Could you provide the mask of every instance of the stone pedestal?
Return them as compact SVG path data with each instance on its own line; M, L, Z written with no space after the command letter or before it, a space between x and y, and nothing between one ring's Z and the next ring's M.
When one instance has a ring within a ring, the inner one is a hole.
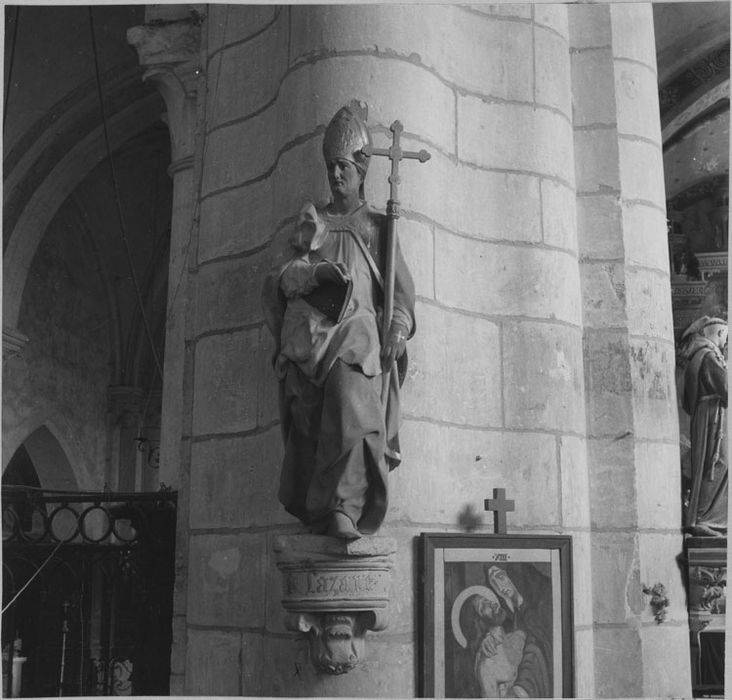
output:
M684 564L687 576L687 596L691 649L692 687L694 695L724 693L724 644L726 608L727 538L701 537L686 538L684 549Z
M287 612L285 624L289 629L307 634L309 640L311 660L317 671L338 674L351 670L363 659L365 652L365 632L385 629L387 625L386 611L396 544L392 538L374 537L348 542L329 537L313 535L277 536L274 548L283 577L283 607Z

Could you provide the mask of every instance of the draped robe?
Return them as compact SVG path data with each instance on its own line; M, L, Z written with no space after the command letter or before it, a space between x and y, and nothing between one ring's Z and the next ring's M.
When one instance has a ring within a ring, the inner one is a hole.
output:
M380 316L384 293L377 277L384 277L386 217L365 204L348 216L330 215L325 207L317 210L326 227L308 251L272 271L265 284L264 303L269 326L278 344L274 364L280 387L280 415L285 450L280 479L279 497L286 509L317 532L326 530L331 513L339 511L348 515L362 533L375 532L384 519L388 502L388 472L399 463L398 425L399 415L399 381L392 371L386 409L381 403ZM336 324L307 302L297 291L308 292L308 267L323 261L340 264L353 282L353 290L343 319ZM395 266L394 320L402 324L410 336L414 333L414 285L398 245Z
M726 368L718 350L711 341L699 337L696 342L698 347L692 351L684 376L683 408L691 417L690 441L691 445L692 482L689 503L684 523L687 528L709 528L723 535L727 527L728 467L726 425L727 389Z

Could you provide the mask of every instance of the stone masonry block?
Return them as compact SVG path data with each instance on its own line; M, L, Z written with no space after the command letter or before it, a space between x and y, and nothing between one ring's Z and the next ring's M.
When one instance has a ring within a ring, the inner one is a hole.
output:
M592 560L594 611L594 621L596 626L611 623L624 623L640 615L644 603L641 587L639 567L638 533L632 532L593 532Z
M575 627L591 627L593 623L594 608L592 584L592 567L591 563L592 547L592 534L587 531L573 532L569 530L564 532L572 536L573 578L573 615Z
M680 627L654 624L641 628L641 641L643 649L643 695L661 697L693 697L690 686L691 678L688 628L684 625Z
M190 527L195 528L233 528L262 526L293 521L280 505L277 497L282 450L280 427L276 426L264 433L245 437L210 440L193 444L191 460L191 486Z
M228 632L208 630L188 630L188 653L186 686L188 694L204 696L240 696L240 679L241 671L240 662L241 634L237 632Z
M610 47L605 49L577 52L572 55L572 81L574 98L573 104L574 127L585 127L616 124L617 118L614 77L614 69Z
M266 255L261 253L250 257L230 259L201 266L196 279L196 331L200 333L231 328L260 322L265 319L262 304L262 291L264 280L269 268Z
M643 268L635 268L627 267L625 271L625 282L627 293L627 305L628 329L631 334L654 336L662 339L673 340L673 324L671 302L671 296L669 292L669 277L664 273L649 271Z
M190 538L189 563L188 624L228 627L261 627L264 623L265 595L264 583L270 562L266 544L266 537L262 534L192 534Z
M589 698L595 696L594 657L594 650L595 644L593 630L590 629L575 630L574 649L575 688L574 689L575 697Z
M195 364L193 432L197 435L233 432L254 429L257 424L257 402L261 369L261 362L257 361L263 329L253 329L244 331L201 338L196 347Z
M536 3L534 6L534 22L541 27L546 27L551 29L566 40L569 34L568 19L568 6L560 3Z
M262 633L254 633L242 632L241 637L242 650L241 655L241 681L242 695L247 697L264 696L269 692L270 685L264 676L264 666L266 639Z
M273 191L271 179L265 179L247 186L219 193L203 200L200 207L200 237L198 251L198 262L202 263L214 258L238 253L265 243L275 231Z
M590 523L589 498L589 470L587 446L584 438L563 435L557 438L559 447L562 503L562 524L564 528L588 528Z
M533 106L484 102L474 97L458 97L458 155L461 160L489 169L503 169L556 177L566 182L571 186L574 182L574 169L572 161L572 133L570 124L556 112Z
M628 263L657 269L665 274L669 274L669 267L668 240L664 212L643 203L624 202L622 206L622 225L624 233L623 237L626 259Z
M574 190L564 185L544 178L541 182L541 191L543 240L545 244L561 248L573 253L577 253L577 216L575 206L576 198Z
M506 426L511 428L556 430L583 433L586 426L581 332L577 329L547 323L517 322L505 324L502 350L505 414Z
M643 687L643 657L639 629L618 627L597 627L594 631L594 664L595 686L592 696L599 698L641 697L645 694Z
M504 487L516 503L516 511L509 516L509 527L557 527L559 523L559 481L555 439L553 435L470 430L406 418L400 434L404 462L391 476L394 490L389 518L420 524L428 522L458 528L458 515L468 506L482 514L484 499L491 496L493 487ZM485 514L486 531L492 532L492 519Z
M412 220L403 214L399 220L398 231L399 243L405 260L414 279L416 294L423 297L434 298L434 238L432 227L421 222Z
M209 68L210 75L207 112L207 127L211 129L223 123L247 116L265 107L276 95L287 68L287 49L289 20L288 11L283 11L265 30L248 41L224 49L212 59ZM236 91L227 88L232 85L239 86Z
M590 515L593 527L600 529L605 528L631 529L637 527L638 511L636 488L636 468L633 437L629 435L619 439L615 438L595 439L591 437L588 441L588 452L590 491Z
M632 338L630 344L630 360L635 421L635 435L640 438L657 439L673 441L678 437L678 418L675 377L675 349L672 341L659 341L643 338Z
M585 325L593 328L625 326L627 301L626 286L627 273L623 264L608 262L583 262L580 268Z
M418 173L411 171L403 186L405 197L413 193L412 199L422 195L424 211L431 218L449 228L480 239L531 242L541 242L540 218L541 214L541 203L538 178L528 175L505 173L495 173L460 164L456 165L439 159L429 170L420 168Z
M516 315L565 321L572 324L579 324L581 320L579 292L580 286L578 265L575 256L559 251L532 247L485 243L437 231L436 240L436 294L439 302L448 306L480 314L510 316Z
M577 183L577 191L583 193L616 193L620 188L619 154L618 137L615 129L601 128L589 128L575 131L575 160Z
M624 61L615 62L614 91L616 95L618 131L622 134L644 137L657 143L661 143L661 129L659 115L659 106L657 94L657 77L655 72L637 64Z
M669 600L669 605L666 609L668 623L687 623L686 594L677 560L683 549L683 540L679 527L669 533L654 532L642 532L639 536L640 566L640 577L642 585L650 587L660 582L665 586ZM641 618L643 622L655 624L653 613L650 603L650 596L644 594L644 606Z
M564 114L568 120L572 120L572 79L570 71L570 60L569 49L566 38L558 36L554 31L550 31L541 27L536 27L534 42L534 56L536 80L535 95L535 101L540 104L556 108Z
M609 9L609 5L601 4L571 4L567 8L570 44L574 49L582 49L609 46L611 41L611 29Z
M187 634L186 620L183 615L174 615L172 619L172 637L171 662L171 675L181 675L185 674L186 662Z
M479 16L450 5L394 5L377 6L366 5L301 7L293 10L293 63L340 51L352 51L394 56L425 68L445 81L454 83L465 89L498 98L527 101L531 99L532 77L531 52L526 50L531 41L531 26L525 23L501 21L500 17Z
M434 420L484 426L501 426L500 392L499 341L498 327L492 322L474 317L455 314L424 304L417 304L417 333L408 344L409 356L409 368L402 395L402 411L404 415L424 416Z
M171 674L170 678L170 682L169 689L170 696L181 696L185 695L185 676L179 675Z
M613 54L615 58L623 58L644 63L655 71L656 63L652 5L648 3L641 4L631 3L610 4L610 15L611 21Z
M623 200L634 200L638 199L653 203L663 210L665 206L665 193L663 177L663 159L660 147L650 143L620 136L619 141L620 174Z
M206 196L215 191L245 184L262 177L275 165L278 152L287 139L281 136L282 130L275 105L244 121L240 121L218 129L207 136L202 189L202 195ZM246 153L246 157L239 156Z
M597 194L577 198L577 226L579 246L579 251L581 258L604 259L615 259L623 257L624 253L623 240L623 210L620 205L619 196L614 194Z
M636 441L635 448L636 476L638 507L638 524L641 529L658 529L681 530L681 498L679 451L678 443L665 444L663 443Z
M585 330L584 346L588 417L588 430L591 435L596 436L618 437L633 430L632 379L629 357L629 346L627 335L621 331L597 331Z
M278 12L282 12L278 6L272 5L234 5L212 4L207 8L209 33L208 40L208 46L209 54L229 44L252 36L265 29L266 26L275 20Z
M531 18L532 10L532 5L526 4L500 3L502 4L473 4L464 6L471 11L492 16L501 16L527 20Z

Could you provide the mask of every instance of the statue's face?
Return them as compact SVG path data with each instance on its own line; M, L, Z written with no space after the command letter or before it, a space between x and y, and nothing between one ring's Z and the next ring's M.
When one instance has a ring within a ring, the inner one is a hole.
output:
M718 324L713 324L705 328L704 331L705 336L713 342L722 350L724 349L727 344L728 338L728 327Z
M358 194L362 179L361 175L356 166L352 161L342 158L337 158L330 161L326 164L330 188L334 196L340 196L345 197L351 195Z

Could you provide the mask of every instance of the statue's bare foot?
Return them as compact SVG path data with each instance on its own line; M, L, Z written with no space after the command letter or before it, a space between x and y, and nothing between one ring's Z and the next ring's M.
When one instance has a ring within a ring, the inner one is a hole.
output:
M362 535L356 528L352 520L342 512L337 511L332 514L329 526L326 534L340 539L351 540L359 539Z

